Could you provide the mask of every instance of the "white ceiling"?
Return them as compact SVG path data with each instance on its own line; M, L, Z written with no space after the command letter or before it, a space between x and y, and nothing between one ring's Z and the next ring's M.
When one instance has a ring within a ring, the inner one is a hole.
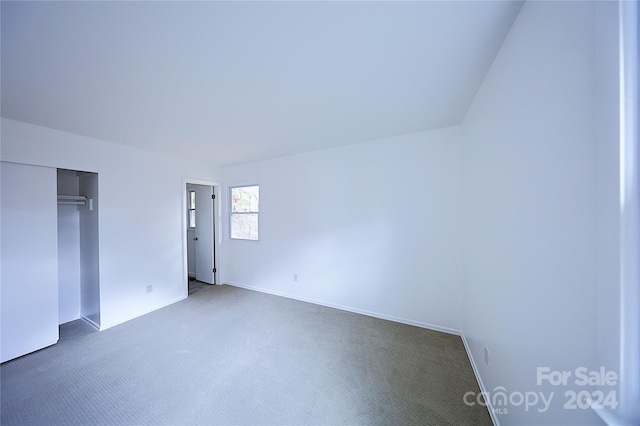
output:
M1 105L4 117L149 150L223 165L281 156L459 124L519 10L522 3L502 1L353 2L2 2Z

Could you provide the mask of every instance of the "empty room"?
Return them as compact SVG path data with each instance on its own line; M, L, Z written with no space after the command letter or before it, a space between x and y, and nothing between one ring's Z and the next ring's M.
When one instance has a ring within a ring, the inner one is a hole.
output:
M3 1L1 5L0 252L0 422L4 425L102 424L299 425L374 424L475 425L640 425L640 179L638 139L638 5L636 1Z

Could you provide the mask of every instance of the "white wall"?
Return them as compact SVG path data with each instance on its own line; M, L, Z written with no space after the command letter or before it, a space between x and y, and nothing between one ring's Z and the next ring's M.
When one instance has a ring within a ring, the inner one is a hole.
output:
M566 390L594 390L574 385L575 375L563 386L536 385L536 367L573 371L578 367L597 368L597 315L615 315L610 306L598 305L598 284L616 277L617 251L605 252L599 246L602 242L608 250L616 245L607 233L615 228L616 188L616 101L607 90L616 90L615 69L615 3L599 4L592 2L526 2L464 120L463 168L465 177L467 271L463 328L487 391L503 386L509 394L514 391L555 392L549 412L538 413L535 407L526 412L523 406L507 405L508 414L497 415L502 424L600 424L599 418L590 410L564 410ZM484 364L484 345L489 348L489 365ZM614 31L602 41L600 31ZM614 62L607 64L597 63L605 58Z
M101 329L107 328L185 297L187 291L183 252L184 178L191 178L215 181L217 176L214 168L204 163L179 160L98 140L2 118L2 160L37 165L95 172L99 174L99 193L100 201L99 228ZM153 293L146 293L147 284L153 286Z
M222 245L222 281L378 315L457 330L461 327L460 282L460 130L454 127L277 159L223 168L224 185L260 184L260 243L228 242L228 220L223 220L225 240ZM228 203L228 192L221 196Z

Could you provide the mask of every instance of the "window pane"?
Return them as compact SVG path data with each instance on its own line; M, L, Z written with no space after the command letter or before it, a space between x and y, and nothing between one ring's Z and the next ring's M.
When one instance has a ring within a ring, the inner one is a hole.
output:
M239 239L258 240L258 214L231 214L231 231L230 235L232 239Z
M192 191L188 194L190 194L189 205L189 209L195 209L196 193L195 191Z
M232 203L231 201L232 212L259 212L259 186L248 186L246 187L241 187L231 188L231 195Z
M189 213L189 227L193 227L192 228L196 226L195 210L190 210Z

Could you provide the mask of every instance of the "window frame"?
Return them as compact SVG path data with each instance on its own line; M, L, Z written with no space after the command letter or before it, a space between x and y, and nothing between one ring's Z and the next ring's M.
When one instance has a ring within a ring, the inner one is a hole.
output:
M196 209L197 200L196 197L196 190L188 190L187 201L187 228L193 230L197 227ZM191 213L193 210L194 222L193 226L191 226ZM193 199L193 204L192 202Z
M228 186L228 241L237 242L256 243L260 243L261 239L261 234L260 230L261 226L260 211L260 185L256 182L251 184L244 184ZM258 211L242 212L233 212L233 189L242 188L246 188L249 187L258 187ZM232 237L233 221L233 217L237 215L257 215L257 239L252 239Z

